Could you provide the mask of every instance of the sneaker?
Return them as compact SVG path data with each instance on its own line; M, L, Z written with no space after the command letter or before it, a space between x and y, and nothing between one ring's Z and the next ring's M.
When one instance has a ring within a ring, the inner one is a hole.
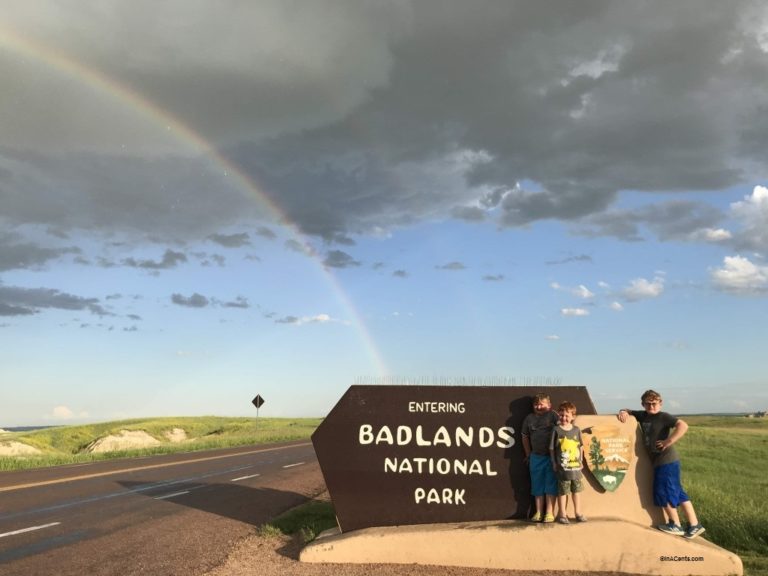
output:
M691 539L695 538L705 532L705 529L701 523L695 525L691 525L687 530L683 536L687 539Z
M585 516L581 515L577 515L576 518L577 521L580 522L586 522L587 520Z
M681 526L676 524L673 522L668 522L670 523L657 525L657 529L663 532L674 535L680 536L684 536L686 533Z
M550 513L544 516L543 522L546 523L553 523L554 521L554 516Z
M530 520L533 522L539 522L542 520L542 516L540 512L536 512L531 518Z
M557 522L558 522L562 524L569 524L570 522L568 518L564 516L561 516L557 518Z

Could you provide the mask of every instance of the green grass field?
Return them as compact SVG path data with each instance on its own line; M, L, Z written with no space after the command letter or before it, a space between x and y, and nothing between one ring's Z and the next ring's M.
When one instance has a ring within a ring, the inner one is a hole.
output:
M746 576L768 576L768 466L768 419L749 419L741 417L685 416L690 428L685 437L676 445L682 457L683 482L706 529L705 538L737 554L743 559ZM43 455L34 457L0 457L0 471L111 458L207 449L309 438L322 419L288 419L199 417L132 420L93 425L52 428L21 434L0 434L0 443L11 439L43 449ZM144 430L161 441L172 428L183 428L191 440L180 444L165 443L155 448L126 452L91 454L83 451L95 439L124 430ZM276 521L274 528L287 533L299 531L309 537L335 524L333 509L330 503L314 503Z
M676 446L681 455L684 485L706 530L705 538L741 556L747 576L768 576L768 501L765 496L768 492L768 418L750 419L735 416L729 417L688 416L683 418L689 425L689 432Z
M323 419L317 418L291 419L283 418L231 418L211 417L192 417L137 419L87 425L54 427L23 433L0 434L0 444L11 440L29 445L43 451L40 455L20 457L0 456L0 471L24 469L118 458L202 450L303 439L308 439ZM113 434L117 434L122 430L134 431L143 430L163 444L149 448L101 453L89 453L86 448L95 440ZM164 435L175 428L182 428L189 439L179 443L170 443Z

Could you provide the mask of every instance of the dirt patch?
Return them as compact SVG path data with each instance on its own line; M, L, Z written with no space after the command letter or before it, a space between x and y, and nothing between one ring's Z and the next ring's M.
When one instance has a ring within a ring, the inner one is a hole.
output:
M14 441L0 442L0 456L20 456L42 454L41 450L38 449L29 445Z
M188 438L185 430L180 428L173 428L173 429L164 433L165 438L169 440L170 442L175 443L186 441Z
M298 536L280 536L268 537L253 535L244 539L233 548L225 563L204 574L204 576L510 576L514 575L539 576L620 576L615 573L605 572L537 572L494 569L408 564L339 564L303 563L298 560L303 545Z
M97 453L150 447L159 445L162 443L144 431L134 431L122 430L116 435L111 435L100 438L89 445L86 449L87 452L99 452Z

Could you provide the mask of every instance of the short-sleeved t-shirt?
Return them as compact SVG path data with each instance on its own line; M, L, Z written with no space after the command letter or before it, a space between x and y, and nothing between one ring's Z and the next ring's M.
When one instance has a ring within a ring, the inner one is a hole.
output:
M679 460L679 456L674 447L670 446L666 450L662 451L656 448L656 442L660 440L664 440L668 438L672 429L677 425L678 418L666 412L659 412L655 414L649 414L645 411L633 411L629 413L636 418L640 425L643 433L644 443L647 450L655 467L670 463Z
M556 424L551 435L550 450L554 452L554 457L559 477L569 480L581 478L582 460L582 451L581 453L582 439L580 429L574 425L569 431Z
M559 422L559 417L554 411L550 411L541 415L534 413L528 414L524 419L521 431L523 436L528 436L530 441L532 452L536 454L545 455L549 455L549 445L553 427Z

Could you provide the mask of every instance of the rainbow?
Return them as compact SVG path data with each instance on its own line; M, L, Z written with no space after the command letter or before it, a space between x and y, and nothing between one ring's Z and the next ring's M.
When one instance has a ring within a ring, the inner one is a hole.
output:
M320 270L341 307L349 314L374 367L380 376L386 376L388 371L374 340L353 303L335 276L323 264L298 228L272 199L259 188L249 175L215 148L206 138L168 110L156 104L128 85L70 57L63 52L32 39L23 37L0 24L0 49L4 49L32 59L91 87L137 112L149 120L158 124L177 137L180 142L192 147L194 151L212 160L233 183L259 202L273 219L295 240L304 248L310 259Z

